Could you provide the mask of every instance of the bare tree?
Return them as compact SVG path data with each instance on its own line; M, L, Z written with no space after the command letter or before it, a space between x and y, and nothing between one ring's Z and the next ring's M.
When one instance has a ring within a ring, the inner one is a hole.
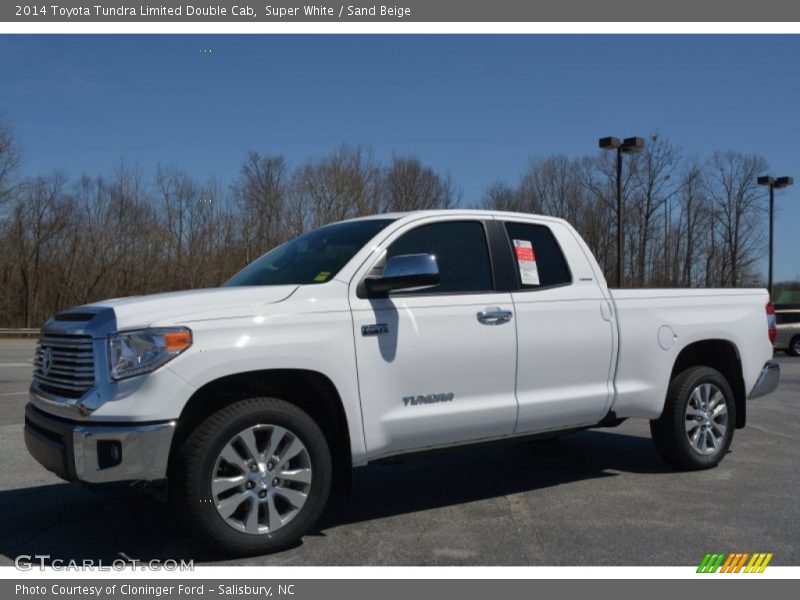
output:
M676 247L680 253L680 258L675 260L675 264L680 270L679 282L685 287L695 285L698 267L698 256L704 231L711 223L711 213L706 192L705 175L701 164L694 160L684 168L679 189L680 214Z
M148 190L148 182L140 168L121 163L117 167L112 177L106 184L110 215L110 226L114 234L114 243L108 250L117 254L117 266L109 283L115 291L115 295L129 296L139 293L144 289L160 291L163 287L165 274L163 270L153 270L152 265L158 263L164 248L163 230L159 227L157 214Z
M673 174L678 164L679 156L678 150L667 140L656 134L650 136L643 152L634 156L632 171L633 185L629 216L638 230L631 241L636 253L635 280L637 286L642 287L651 279L655 261L650 244L655 234L656 217L676 192L677 188L673 179Z
M767 170L766 161L759 156L732 151L714 153L708 164L707 192L714 206L714 225L723 245L723 252L719 266L722 274L720 285L738 286L753 275L752 269L763 243L762 224L765 212L764 192L756 183L757 176Z
M489 210L494 210L520 212L526 212L518 190L504 182L498 180L487 189L482 200L482 206Z
M455 207L460 201L460 194L456 189L449 176L443 177L429 167L424 166L418 158L393 156L390 165L382 172L382 189L383 195L380 208L385 212L431 209L446 209Z
M22 190L20 200L13 207L10 220L8 248L18 271L20 286L18 290L22 324L26 327L31 327L39 311L42 292L42 286L47 268L48 249L67 225L65 205L62 196L65 179L62 174L56 173L49 177L39 177L27 183Z
M302 206L307 227L317 227L321 225L363 215L371 214L379 211L380 189L380 170L373 160L369 151L361 146L352 146L344 144L329 156L319 160L309 162L297 169L293 179L294 193L298 195L299 201Z
M114 250L113 212L111 207L109 190L103 179L84 176L77 181L73 192L81 224L79 231L82 243L75 255L82 265L81 271L83 279L80 284L75 284L76 303L86 303L109 292L108 285L115 270L122 260L122 255Z
M273 246L286 240L288 236L285 227L287 219L288 178L285 160L282 156L263 156L257 152L250 152L241 170L241 178L234 187L238 207L242 218L240 224L242 237L244 242L245 258L248 262Z
M17 171L21 158L19 150L15 142L11 127L6 122L3 113L0 111L0 206L9 201L16 186Z
M581 166L580 161L573 160L563 155L556 155L549 158L531 161L521 180L520 193L528 205L534 212L554 216L568 220L580 229L583 221L588 200L588 192L581 178Z

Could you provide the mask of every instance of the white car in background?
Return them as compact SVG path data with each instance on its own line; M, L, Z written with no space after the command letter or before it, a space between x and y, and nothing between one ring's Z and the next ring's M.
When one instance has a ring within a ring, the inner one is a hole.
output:
M800 356L800 306L787 307L776 308L776 318L777 336L774 346L776 350L781 350L791 356Z

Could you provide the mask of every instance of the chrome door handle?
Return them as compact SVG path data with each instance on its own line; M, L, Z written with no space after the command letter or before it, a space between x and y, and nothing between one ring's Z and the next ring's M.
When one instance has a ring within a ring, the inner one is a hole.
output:
M510 311L497 308L490 308L477 313L477 319L480 323L488 325L496 325L509 322L514 314Z

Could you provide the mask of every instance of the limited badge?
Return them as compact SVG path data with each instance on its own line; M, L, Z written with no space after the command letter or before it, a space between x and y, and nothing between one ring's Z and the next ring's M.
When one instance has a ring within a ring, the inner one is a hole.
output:
M524 285L534 285L538 286L540 283L535 253L531 242L527 240L515 240L513 242L516 257L520 274L521 283Z
M362 325L361 330L362 336L375 336L387 334L389 333L389 329L387 324L383 323L376 323L378 324Z

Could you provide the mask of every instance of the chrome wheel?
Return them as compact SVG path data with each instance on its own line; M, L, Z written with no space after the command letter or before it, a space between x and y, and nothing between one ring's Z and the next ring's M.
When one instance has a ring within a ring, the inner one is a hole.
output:
M716 453L724 442L728 426L728 412L725 396L715 384L705 383L696 387L692 392L686 407L685 418L686 434L693 450L702 455L708 455Z
M241 431L226 443L215 462L211 482L212 497L218 513L227 524L238 531L253 534L272 533L289 523L301 510L305 504L311 487L312 475L310 456L306 447L297 435L282 427L274 425L259 424Z
M796 355L800 355L800 337L799 337L794 340L793 345L793 350L795 354Z

